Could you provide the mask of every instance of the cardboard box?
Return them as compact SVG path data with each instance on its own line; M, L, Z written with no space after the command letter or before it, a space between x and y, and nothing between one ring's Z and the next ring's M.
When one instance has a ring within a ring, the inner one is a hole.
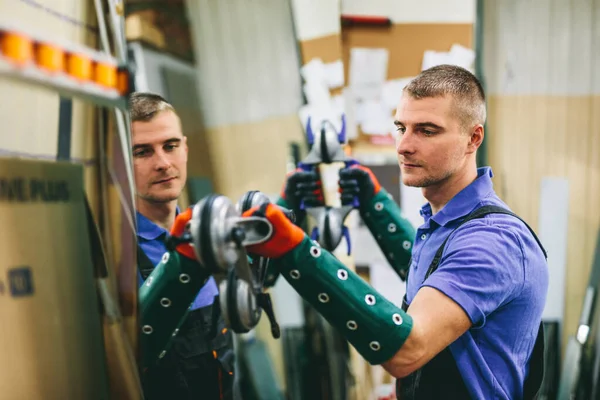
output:
M83 181L83 166L74 164L20 159L0 158L0 306L0 353L5 361L0 363L0 399L78 399L101 400L109 398L102 330L102 317L95 283L86 215Z
M160 49L165 49L166 43L164 34L151 22L143 18L142 15L136 14L132 14L126 18L125 22L126 38L129 41L139 40L147 43Z

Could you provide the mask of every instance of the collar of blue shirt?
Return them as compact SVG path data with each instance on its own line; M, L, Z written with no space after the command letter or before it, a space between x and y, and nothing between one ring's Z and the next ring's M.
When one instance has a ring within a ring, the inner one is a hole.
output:
M450 222L465 216L476 208L481 202L484 199L493 193L493 184L491 180L493 176L491 167L482 167L477 169L478 176L471 184L466 187L451 199L439 212L432 216L431 205L428 203L421 208L420 213L424 217L425 223L429 223L429 218L439 225L444 226Z
M137 236L149 241L154 240L158 238L162 235L168 234L167 230L159 226L140 213L136 211L137 231ZM177 207L176 215L180 213L179 207Z

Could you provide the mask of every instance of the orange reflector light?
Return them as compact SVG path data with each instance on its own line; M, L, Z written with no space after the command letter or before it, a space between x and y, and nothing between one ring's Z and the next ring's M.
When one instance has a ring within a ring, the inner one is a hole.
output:
M33 43L31 39L19 33L5 32L0 37L0 49L3 55L19 65L23 65L29 62L33 59Z
M98 84L107 88L112 89L117 88L117 69L115 65L99 62L94 63L94 81Z
M122 69L117 72L117 89L119 93L119 94L124 95L123 96L127 94L129 90L129 75L127 70Z
M65 65L65 55L62 49L52 45L44 43L38 43L35 50L36 60L37 64L42 68L54 73L64 71Z
M92 76L92 61L87 57L83 55L79 54L69 54L67 57L67 73L76 79L86 81L91 80Z

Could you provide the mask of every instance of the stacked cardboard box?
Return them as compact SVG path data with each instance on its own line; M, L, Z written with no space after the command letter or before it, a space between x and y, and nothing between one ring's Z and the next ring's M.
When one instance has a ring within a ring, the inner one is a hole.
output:
M139 40L159 49L170 53L185 60L193 62L194 58L191 38L185 3L183 0L153 1L140 1L132 0L127 3L126 31L128 41Z

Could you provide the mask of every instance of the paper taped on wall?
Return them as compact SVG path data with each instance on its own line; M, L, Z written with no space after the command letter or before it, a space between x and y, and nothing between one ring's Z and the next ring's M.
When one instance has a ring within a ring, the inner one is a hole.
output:
M310 116L313 130L318 130L322 121L328 120L335 126L337 130L341 130L341 117L344 112L344 100L343 95L331 96L330 89L336 88L344 85L344 75L343 64L341 60L326 64L319 58L313 58L310 62L306 63L301 69L301 75L304 80L303 90L308 104L305 105L299 109L298 115L303 127L305 127Z
M475 53L473 50L458 44L454 44L448 52L442 52L430 50L425 51L422 64L422 71L438 65L447 64L460 66L473 72L475 57Z
M349 78L349 83L356 95L360 99L371 99L378 96L382 87L387 78L389 51L384 48L352 48L350 53Z

